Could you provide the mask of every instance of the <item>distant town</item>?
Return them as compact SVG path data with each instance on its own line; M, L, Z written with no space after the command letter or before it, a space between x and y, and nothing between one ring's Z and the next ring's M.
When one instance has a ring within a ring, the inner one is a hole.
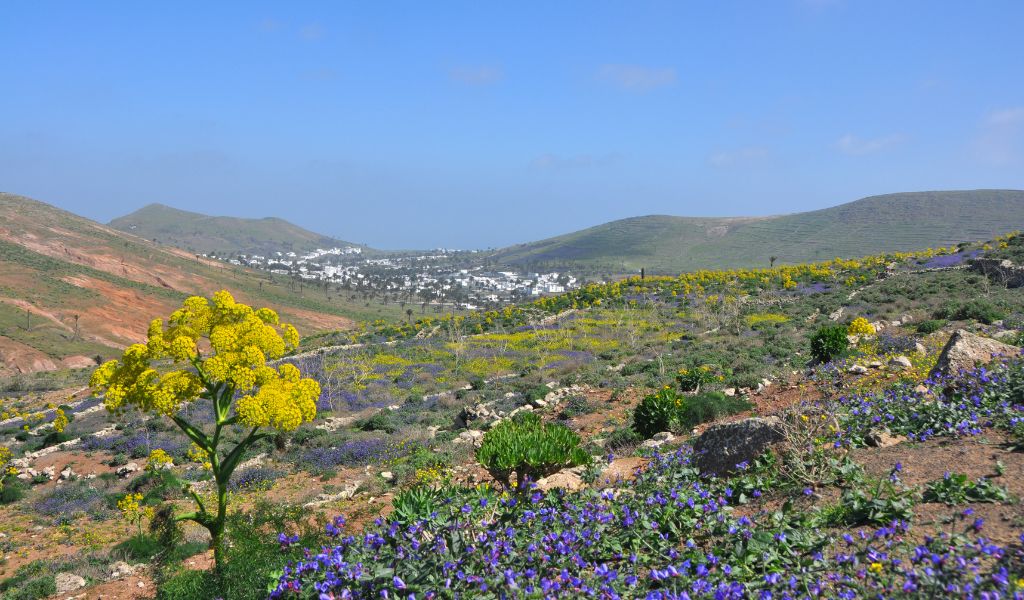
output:
M324 284L333 284L355 296L380 297L384 303L435 305L453 305L466 310L495 307L544 295L558 294L580 287L577 278L567 273L553 272L544 273L491 270L476 259L477 251L438 249L425 253L397 253L372 258L364 256L362 247L349 246L320 249L305 253L276 251L267 256L254 254L235 254L224 256L213 252L202 256L273 273Z

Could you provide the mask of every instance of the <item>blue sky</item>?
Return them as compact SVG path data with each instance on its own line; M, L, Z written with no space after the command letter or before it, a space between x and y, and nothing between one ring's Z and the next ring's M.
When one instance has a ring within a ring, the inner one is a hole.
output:
M793 0L777 2L324 2L282 3L7 2L0 21L0 190L28 195L103 222L154 201L211 214L283 217L320 232L384 248L452 247L483 248L534 240L619 218L648 214L707 216L773 214L823 208L873 194L930 189L1024 188L1024 2Z

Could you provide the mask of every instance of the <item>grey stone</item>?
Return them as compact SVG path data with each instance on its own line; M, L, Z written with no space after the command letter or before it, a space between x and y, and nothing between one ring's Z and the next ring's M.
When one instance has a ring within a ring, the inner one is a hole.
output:
M784 439L783 425L781 419L774 417L759 418L755 417L736 422L714 425L699 436L694 445L696 467L704 474L724 474L735 470L736 464L753 461L771 447Z
M907 369L912 368L912 364L910 360L904 356L900 355L894 357L889 360L889 366L894 368L901 369Z
M55 578L56 592L62 594L77 590L86 586L86 581L82 576L67 572L61 572L56 574Z
M899 444L907 440L906 436L895 436L887 429L869 432L866 437L866 441L869 446L879 448L883 448Z
M130 462L125 465L117 469L116 473L119 477L123 478L127 477L133 473L137 472L141 469L138 464L134 462Z
M540 479L536 481L537 488L543 491L548 491L552 489L563 489L567 491L579 491L586 487L579 475L565 470Z
M868 369L862 365L853 365L848 368L848 372L856 374L862 374L867 373Z
M985 338L962 329L955 331L943 349L931 374L951 375L963 370L969 370L991 361L994 356L1002 356L1009 357L1016 356L1021 352L1018 347L1009 345L990 338Z

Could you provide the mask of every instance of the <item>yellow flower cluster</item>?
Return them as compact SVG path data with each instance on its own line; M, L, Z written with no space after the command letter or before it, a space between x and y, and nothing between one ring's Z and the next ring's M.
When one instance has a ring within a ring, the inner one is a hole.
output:
M320 393L319 384L313 379L300 379L298 370L292 365L283 365L276 370L265 365L266 361L281 358L285 352L298 346L300 337L294 327L280 322L277 313L268 308L255 309L235 301L229 292L222 290L211 298L191 297L164 322L157 318L149 326L147 343L131 345L120 359L104 363L92 374L91 385L106 393L105 406L113 412L128 406L135 406L144 411L172 416L186 403L196 398L205 390L225 383L233 391L245 393L236 406L240 422L252 426L269 425L282 430L292 430L315 416L315 403ZM154 363L168 358L175 364L188 364L195 369L171 371L162 375L154 368ZM199 342L202 337L208 340L212 353L204 358Z
M212 468L212 463L210 460L208 453L193 442L186 453L186 457L193 462L200 464L204 468L208 470Z
M7 446L0 446L0 489L3 489L3 482L6 477L11 476L16 476L19 472L17 468L10 464L13 457L12 451Z
M52 424L55 431L59 433L63 432L69 423L69 420L65 413L61 408L56 409L55 418Z
M140 493L130 493L117 502L117 507L121 512L123 517L131 523L137 525L140 529L141 534L141 525L143 519L151 519L155 513L155 509L150 506L143 506L141 503L145 497Z
M166 467L173 466L173 459L167 452L158 448L151 451L147 463L147 470L154 471L159 470Z
M426 485L443 484L448 481L449 476L441 466L432 466L429 467L417 469L414 476L417 484Z
M268 378L260 384L259 390L255 393L239 398L236 404L236 411L241 422L254 427L261 426L270 426L283 431L292 431L304 422L312 421L316 414L316 401L321 393L319 383L312 379L301 379L299 369L288 363L283 363L276 372L268 369L277 376Z
M858 317L849 324L847 330L848 335L874 335L876 332L874 326L869 323L865 317Z

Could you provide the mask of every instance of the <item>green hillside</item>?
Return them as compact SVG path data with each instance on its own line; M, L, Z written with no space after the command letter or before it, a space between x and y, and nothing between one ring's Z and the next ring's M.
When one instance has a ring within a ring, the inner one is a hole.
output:
M113 228L136 235L145 239L199 253L221 252L255 254L264 254L276 251L302 252L320 248L355 246L360 245L312 232L279 218L271 217L259 219L211 216L177 209L161 204L151 204L128 215L113 220L108 224Z
M767 265L770 256L778 256L778 263L793 263L940 246L991 238L1003 233L1024 228L1024 190L975 190L903 193L874 196L827 209L781 216L738 218L696 218L655 215L620 220L554 238L498 250L493 260L516 265L575 267L611 272L633 272L645 267L649 272L670 274L697 269L734 268Z

